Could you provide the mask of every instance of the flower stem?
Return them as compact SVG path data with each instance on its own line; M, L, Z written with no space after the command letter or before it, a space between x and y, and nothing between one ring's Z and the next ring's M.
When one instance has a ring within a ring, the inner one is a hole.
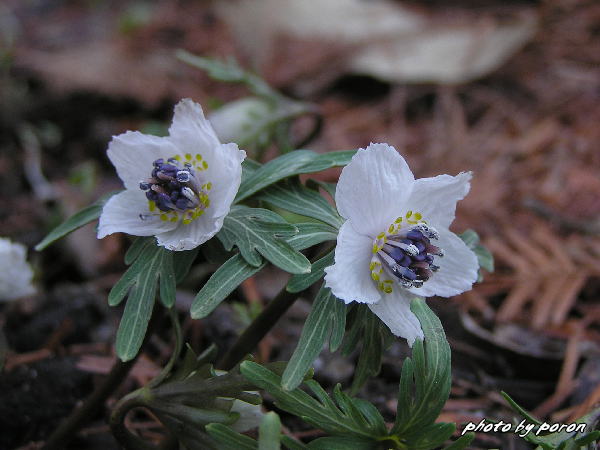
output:
M224 370L230 370L244 358L247 354L251 352L274 325L303 292L291 293L284 288L277 295L254 320L238 338L234 344L217 364L217 368Z

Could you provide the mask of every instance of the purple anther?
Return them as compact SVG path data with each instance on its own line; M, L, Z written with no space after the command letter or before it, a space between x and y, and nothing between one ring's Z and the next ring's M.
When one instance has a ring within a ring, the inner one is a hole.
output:
M399 265L406 255L404 253L400 248L396 247L392 247L388 253Z
M419 253L420 253L424 251L426 247L422 242L417 241L412 245L415 245L419 251Z
M145 194L148 200L155 201L157 200L158 196L158 195L155 191L151 190L149 190L145 192Z
M178 168L170 164L163 164L161 170L166 173L173 176L177 173L178 169Z
M164 181L172 181L173 179L174 178L167 173L168 172L158 171L156 176L159 180Z
M410 256L406 255L404 255L404 258L399 262L398 263L403 266L406 267L410 266L410 265L412 262L412 260Z
M175 158L170 158L166 161L177 166L178 164L178 160Z
M190 171L182 170L177 172L176 177L177 181L178 181L181 183L185 183L190 181L191 177Z
M425 261L426 257L426 254L422 253L412 256L412 259L415 261Z
M173 190L170 195L170 199L174 202L179 198L181 192Z
M153 164L154 164L155 167L157 167L163 164L164 163L164 159L160 158L156 160L155 160Z
M433 274L431 270L427 269L419 269L421 268L417 269L417 270L419 277L422 281L427 281Z
M164 193L160 193L156 202L157 205L160 210L166 212L171 210L173 205L169 196L170 195L168 195Z
M185 198L180 198L175 202L175 206L180 210L184 210L188 209L189 203L189 201Z
M406 245L410 245L413 244L412 240L408 239L401 239L400 242L406 244Z
M144 191L145 191L149 190L151 186L150 183L144 182L140 182L139 184L139 188Z
M416 230L412 230L407 233L406 237L409 239L418 241L422 240L424 236L420 231Z
M407 268L399 265L395 265L392 269L393 274L398 277L401 278L406 279L411 281L416 279L418 277L417 276L414 272Z
M425 259L426 262L430 264L432 264L434 260L434 257L433 256L428 254Z
M425 249L427 253L434 255L442 256L443 255L443 251L438 247L430 244L428 244Z

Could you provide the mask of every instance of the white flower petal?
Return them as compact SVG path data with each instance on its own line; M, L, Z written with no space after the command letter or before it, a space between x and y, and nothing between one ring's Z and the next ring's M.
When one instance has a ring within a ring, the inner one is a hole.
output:
M405 290L395 287L392 293L382 295L382 299L378 302L374 304L369 304L369 308L387 325L394 335L405 338L411 348L416 338L423 339L424 335L419 321L415 314L410 310L410 302L415 297Z
M153 168L153 162L160 158L167 159L179 153L170 138L153 136L135 132L129 131L125 133L114 137L109 144L107 153L110 160L115 167L119 176L127 189L135 189L139 190L139 182L150 177Z
M470 180L472 176L470 172L462 172L456 176L440 175L435 177L418 179L416 180L411 194L406 205L406 209L421 213L427 222L437 227L448 228L455 218L456 203L464 198L470 190Z
M385 230L398 215L403 214L404 204L411 194L414 177L403 157L392 147L386 144L371 144L365 149L359 149L348 165L342 171L336 190L336 202L338 210L341 216L351 221L354 227L359 233L373 237Z
M116 232L122 232L138 236L148 236L166 232L175 228L178 224L168 221L162 221L158 215L149 215L148 204L144 192L138 189L129 189L111 197L105 205L99 220L98 231L98 238L100 239ZM144 219L139 216L142 215Z
M229 412L238 412L240 416L237 421L230 426L233 430L239 432L244 432L254 428L257 428L260 424L264 415L262 411L261 405L256 405L245 402L238 399L235 399Z
M184 224L180 221L177 228L156 235L158 245L173 251L179 251L190 250L205 242L215 235L221 228L223 223L224 217L216 219L210 218L206 214L196 219L189 224Z
M369 266L372 255L373 240L356 232L350 221L346 221L341 228L337 240L337 245L335 251L335 264L325 269L325 286L331 288L333 295L347 303L354 301L365 303L374 303L380 300L381 295L371 277Z
M213 149L204 154L204 159L208 164L208 170L200 174L200 177L206 177L206 182L212 182L212 188L209 193L210 205L206 212L211 218L222 218L227 214L240 186L242 170L241 163L245 158L246 154L243 150L239 150L237 145L233 143L227 144L219 144Z
M25 246L19 243L13 243L9 238L0 238L0 302L3 301L13 300L30 295L35 294L35 289L32 283L34 273L26 259L27 255L27 250Z
M440 267L426 283L420 288L413 288L409 290L414 294L427 297L435 295L446 297L450 297L461 293L471 289L473 283L477 280L478 262L476 255L466 245L458 236L446 229L438 229L440 237L438 241L433 243L444 250L445 257L435 257L434 263Z
M173 122L169 130L170 136L181 154L189 153L192 154L200 153L205 157L205 152L210 151L220 144L218 139L209 121L205 118L201 106L190 99L182 99L175 107Z

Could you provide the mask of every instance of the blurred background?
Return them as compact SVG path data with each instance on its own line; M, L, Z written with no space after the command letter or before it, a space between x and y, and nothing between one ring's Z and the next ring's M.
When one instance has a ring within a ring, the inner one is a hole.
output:
M592 0L440 0L416 1L350 0L130 1L4 0L0 5L0 234L33 247L51 227L103 194L122 187L104 152L111 137L132 128L159 135L166 132L175 102L187 96L201 103L207 113L249 94L243 86L219 82L175 57L177 50L223 59L233 58L287 96L312 105L324 121L318 134L303 147L320 152L366 147L370 142L388 142L404 155L417 177L471 170L474 176L470 195L460 203L454 230L475 229L494 255L496 268L474 290L454 299L428 302L442 318L453 350L453 389L441 420L461 422L513 416L498 393L502 390L543 419L567 422L588 412L600 399L600 25L600 3ZM116 234L98 242L90 225L42 253L29 255L36 271L37 295L0 307L8 348L6 372L0 379L0 419L0 448L11 448L42 440L112 365L114 334L120 313L106 306L106 293L122 273L127 238ZM207 320L184 322L187 339L199 350L214 340L226 347L251 318L286 282L285 276L273 268L252 278ZM381 376L368 382L360 394L376 403L387 418L393 417L401 360L408 352L404 343L396 343L385 355ZM261 361L290 358L309 307L308 299L301 299L260 346ZM169 354L169 335L157 333L121 393L149 379ZM325 352L316 362L316 378L326 383L349 382L353 361ZM116 446L101 418L82 433L83 448ZM211 266L201 266L177 295L183 317ZM529 448L510 435L480 434L475 447ZM286 423L296 437L319 435L300 423ZM151 417L135 424L149 438L157 427ZM290 131L301 136L312 123L298 119ZM339 169L319 173L320 180L337 181ZM265 160L278 154L275 146L260 156Z

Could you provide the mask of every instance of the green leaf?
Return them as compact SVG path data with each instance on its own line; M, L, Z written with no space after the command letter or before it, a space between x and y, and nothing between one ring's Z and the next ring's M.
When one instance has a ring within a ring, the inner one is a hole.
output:
M236 254L216 270L209 279L196 296L192 304L190 312L193 319L199 319L207 316L235 289L245 280L259 271L267 264L263 263L257 267L252 266L246 262L241 255Z
M135 357L143 341L155 301L157 280L160 280L160 300L167 307L171 307L175 300L175 278L172 252L151 243L144 245L136 241L135 245L138 256L133 260L129 258L132 264L122 277L113 287L109 295L108 301L111 306L118 305L127 295L128 298L118 330L116 346L119 358L126 361ZM150 241L154 238L145 238Z
M374 450L378 448L378 445L376 441L365 439L360 439L355 437L345 436L337 436L333 437L324 437L313 440L309 443L308 448L312 450Z
M275 265L288 272L295 274L310 272L310 263L305 256L295 250L284 240L298 233L298 228L286 222L277 214L268 210L236 205L231 210L224 220L223 227L217 236L229 252L235 244L239 249L242 256L249 264L257 267L262 264L261 255Z
M468 433L463 435L443 450L461 450L468 447L474 438L476 436L472 433Z
M419 435L415 438L410 440L410 448L416 450L429 450L438 448L451 437L456 429L456 425L453 423L435 423L419 431Z
M328 168L339 166L343 166L349 163L356 150L335 152L319 154L309 150L295 150L270 161L262 166L249 177L241 183L236 200L238 202L247 198L268 186L288 177L304 173L309 173L324 170Z
M152 245L152 239L147 238L143 237L136 237L128 249L125 254L124 261L126 265L130 265L138 258L141 253L147 246Z
M299 388L290 391L284 390L281 386L281 377L256 363L246 361L241 364L240 369L243 375L254 385L269 392L275 400L275 404L281 409L302 418L306 422L332 435L345 436L355 436L360 438L377 440L384 437L377 426L371 425L362 414L352 399L339 391L336 398L339 403L335 404L318 384L312 380L306 383L316 396L318 400ZM349 407L348 402L353 405Z
M305 375L311 367L313 362L320 353L327 339L331 333L332 328L331 323L334 319L333 315L339 311L337 307L336 303L343 303L331 293L329 288L322 286L315 299L310 313L302 330L300 338L292 356L282 376L282 388L289 391L296 388L302 381Z
M287 435L281 435L281 441L284 446L290 450L307 450L309 447L295 439L294 439Z
M281 447L280 443L281 423L278 415L273 412L268 412L263 418L259 427L258 450L279 450Z
M365 308L365 313L363 324L362 347L352 382L351 393L355 395L364 384L369 377L377 375L380 371L384 344L382 335L380 329L382 322L372 313Z
M64 222L55 228L39 243L35 246L35 250L40 251L44 249L54 242L81 227L99 218L105 204L111 196L118 192L111 192L101 198L91 205L87 206L70 217Z
M505 392L501 390L501 394L510 405L516 411L530 422L539 425L543 422L532 416L524 409L520 406Z
M294 275L287 284L286 291L293 293L300 292L306 289L324 277L324 269L329 266L333 265L334 261L334 251L332 251L312 264L310 273Z
M206 431L213 439L219 443L219 448L225 450L258 450L258 445L256 441L249 437L236 432L225 425L217 423L206 425Z
M193 318L197 319L206 317L232 292L245 280L264 268L266 264L262 259L260 266L251 266L240 254L233 256L214 272L195 298L191 308L191 314ZM328 225L314 223L296 224L299 233L287 240L294 250L298 251L327 240L336 239L337 231ZM345 324L336 322L337 326L332 335L332 345L337 342L333 338L340 339L339 334L343 335L343 328ZM306 276L311 274L296 275L292 278ZM338 308L345 308L341 301ZM320 270L318 265L316 271Z
M318 191L319 187L320 188L327 192L330 197L335 201L335 195L337 184L335 183L330 183L312 179L306 180L306 187Z
M316 219L331 225L337 228L341 226L344 220L339 215L333 206L329 204L325 198L318 193L305 187L297 180L288 180L273 185L262 191L257 197L258 200L262 200L276 207L304 216Z
M425 300L417 298L411 302L411 309L419 319L425 337L424 341L417 339L413 346L413 359L407 358L403 365L400 384L396 421L391 433L407 438L418 437L424 428L434 423L449 396L451 381L451 363L450 350L441 324L438 318L428 307ZM414 382L414 392L412 388Z
M297 223L293 225L298 229L298 234L286 239L287 243L291 245L294 250L302 250L313 246L325 241L334 241L337 239L338 231L329 225L318 223Z
M174 272L176 276L176 283L182 282L187 275L191 267L199 252L200 247L195 247L197 248L187 251L181 251L173 252L173 264Z
M183 50L179 50L176 54L177 58L192 66L206 71L210 77L216 80L224 82L246 84L251 91L255 94L270 99L279 97L279 94L272 90L269 85L258 76L243 69L233 58L223 61L211 58L198 56Z
M544 449L562 449L577 450L600 438L600 431L585 432L575 431L568 432L564 430L561 432L556 432L543 435L538 435L539 427L543 423L530 415L521 407L505 392L501 392L502 395L513 408L528 421L537 425L536 429L523 438L529 442L540 446ZM592 429L600 417L600 408L597 408L586 415L576 420L575 423L586 425L586 430Z

